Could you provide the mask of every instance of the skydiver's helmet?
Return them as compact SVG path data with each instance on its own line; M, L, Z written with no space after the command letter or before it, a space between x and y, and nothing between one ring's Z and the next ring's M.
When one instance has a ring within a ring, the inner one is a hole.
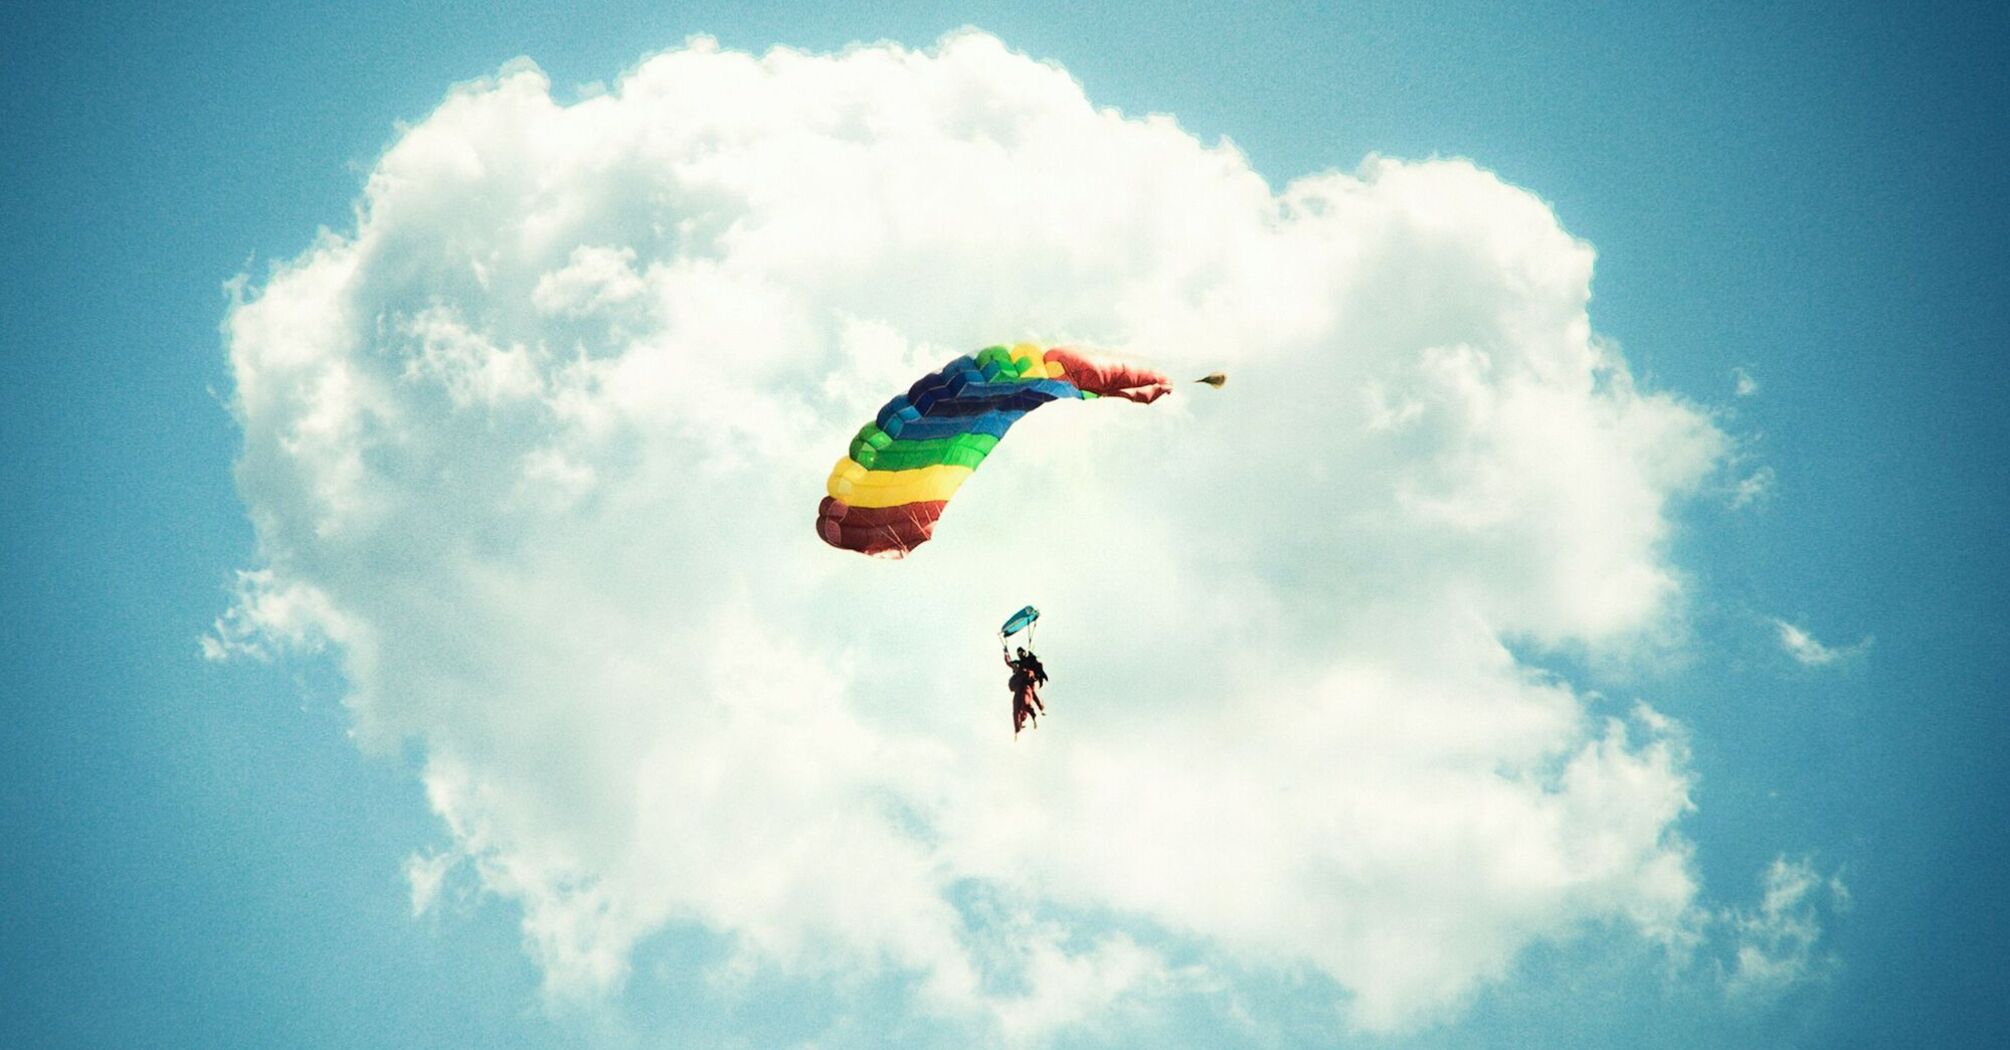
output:
M1029 656L1027 649L1023 647L1019 647L1016 651L1019 658L1024 659Z

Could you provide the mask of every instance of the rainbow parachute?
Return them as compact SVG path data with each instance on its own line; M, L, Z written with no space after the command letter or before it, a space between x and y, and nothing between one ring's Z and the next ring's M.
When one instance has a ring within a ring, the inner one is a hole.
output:
M891 399L851 442L849 454L832 469L817 520L818 534L830 545L875 556L899 558L928 539L948 500L1020 417L1049 401L1111 396L1146 404L1171 391L1171 381L1161 373L1092 357L1064 346L1045 350L1024 343L1011 347L993 346L973 356L962 356L916 382L905 394Z

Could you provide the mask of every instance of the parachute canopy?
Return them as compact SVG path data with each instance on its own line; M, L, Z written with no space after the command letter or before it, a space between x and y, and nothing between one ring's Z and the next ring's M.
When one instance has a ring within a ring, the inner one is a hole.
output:
M1040 614L1036 608L1029 605L1014 613L1003 625L1000 630L1001 636L1010 636L1028 628L1038 620Z
M818 514L817 533L832 546L876 556L899 558L928 539L948 500L1020 417L1051 400L1111 397L1147 404L1172 391L1172 381L1158 372L1104 360L1062 346L1045 350L1023 343L1012 347L992 346L973 356L960 356L889 401L853 438L849 452L832 470Z

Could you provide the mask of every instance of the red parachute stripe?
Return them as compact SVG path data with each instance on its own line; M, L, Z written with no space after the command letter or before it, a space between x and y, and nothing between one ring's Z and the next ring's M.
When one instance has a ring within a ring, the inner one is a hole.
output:
M1147 404L1173 391L1173 385L1166 376L1158 372L1117 361L1090 355L1067 347L1056 347L1046 351L1044 359L1060 363L1065 371L1065 378L1079 388L1103 396L1109 396Z
M898 557L931 538L934 525L946 505L946 501L921 501L883 508L853 507L827 495L820 504L816 531L829 544L870 555Z

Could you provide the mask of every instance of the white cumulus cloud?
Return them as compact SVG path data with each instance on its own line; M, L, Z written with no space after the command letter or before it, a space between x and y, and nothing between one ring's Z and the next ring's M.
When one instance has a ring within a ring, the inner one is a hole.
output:
M460 89L398 138L372 169L353 226L243 286L225 327L244 445L237 476L260 546L212 651L329 645L365 748L413 744L443 838L409 866L418 910L459 876L512 903L553 998L591 1001L624 985L637 944L667 928L711 931L739 969L801 977L886 972L914 977L910 1007L978 1039L1027 1040L1251 973L1320 975L1354 1026L1391 1030L1448 1016L1532 945L1614 927L1671 937L1698 892L1679 818L1692 806L1682 730L1643 704L1613 705L1515 656L1508 646L1624 653L1681 616L1683 575L1667 558L1672 508L1725 462L1729 442L1700 409L1640 386L1586 314L1594 256L1538 198L1462 161L1370 160L1272 189L1232 146L1094 105L1066 72L968 32L928 50L732 53L701 39L645 61L606 93L567 105L527 62ZM1090 344L1188 376L1227 369L1224 391L1189 386L1160 405L1059 404L1023 421L947 511L933 543L895 564L825 548L811 528L826 471L882 400L955 354L1015 339ZM1016 743L991 631L1027 601L1042 606L1051 717Z

